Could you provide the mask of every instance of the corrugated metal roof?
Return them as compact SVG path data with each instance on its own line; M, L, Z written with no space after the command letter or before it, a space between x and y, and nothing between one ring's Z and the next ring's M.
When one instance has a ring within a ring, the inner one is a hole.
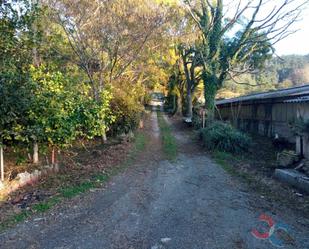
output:
M309 100L309 96L304 96L302 97L295 98L293 99L285 100L284 103L297 103L308 102Z
M238 102L242 102L254 100L262 100L275 98L290 97L296 96L299 95L309 94L309 83L306 83L305 85L297 87L290 88L279 90L266 92L248 95L235 98L229 99L220 100L216 101L216 105L220 105Z

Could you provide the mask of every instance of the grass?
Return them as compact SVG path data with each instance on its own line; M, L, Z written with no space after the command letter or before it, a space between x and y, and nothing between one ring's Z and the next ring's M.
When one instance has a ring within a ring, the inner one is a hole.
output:
M172 135L172 131L170 126L165 121L161 112L157 112L159 127L160 127L161 135L163 146L163 151L167 158L167 159L172 161L176 159L177 155L177 146L175 137Z
M236 176L241 178L247 182L247 183L252 184L254 181L254 176L253 178L250 174L243 172L242 172L236 169L232 164L233 161L241 161L241 158L238 157L230 153L225 152L215 151L212 155L216 163L222 167L226 172L233 176Z
M263 181L261 181L261 177L265 178L264 171L260 176L258 171L244 171L243 164L256 164L259 160L262 162L253 167L262 167L264 162L266 164L271 164L272 160L276 160L268 156L264 153L259 154L252 157L247 154L240 156L236 156L229 153L215 151L211 153L212 157L216 163L220 166L229 174L237 178L247 185L249 189L250 189L258 194L262 197L270 201L280 203L281 206L285 206L292 210L296 210L302 213L304 217L308 217L308 213L309 199L305 196L301 198L297 197L292 191L274 183L267 184ZM268 146L262 149L262 152L266 150L266 151L272 149ZM270 159L269 161L264 161Z
M89 190L96 187L97 186L96 182L88 181L87 181L80 184L73 186L69 186L61 189L60 192L62 196L62 197L67 198L72 198L82 193L84 193Z
M19 214L16 214L11 221L11 222L16 223L26 220L30 215L30 212L28 211L24 211Z
M50 209L58 203L60 202L60 198L56 196L54 196L47 200L47 201L36 204L33 206L33 210L36 212L41 212L41 213L46 211Z
M136 133L134 145L134 149L132 153L134 154L133 156L137 155L135 154L139 152L140 152L145 148L146 144L146 138L144 134L140 133Z
M131 151L128 156L127 160L125 161L121 164L111 170L110 169L109 175L112 176L117 174L122 170L123 170L129 166L133 163L137 155L144 150L147 143L147 141L146 136L142 133L135 133L135 137L133 147Z
M106 174L99 174L94 177L94 178L96 182L102 182L100 183L106 182L109 178L110 177Z
M227 173L235 177L237 177L247 184L249 187L253 189L258 193L262 195L270 197L275 200L280 200L280 197L279 199L273 194L271 190L266 187L268 186L266 186L260 182L252 175L250 173L244 172L237 168L237 164L241 163L243 159L239 156L224 152L214 151L212 155L216 163L222 167Z
M110 179L110 177L117 174L122 170L132 164L138 153L139 153L146 147L147 140L144 134L140 133L136 133L132 151L129 153L128 158L123 164L117 166L106 173L102 174L98 173L89 177L89 179L81 183L73 185L73 184L60 188L58 195L52 197L39 203L32 205L30 210L25 210L20 213L15 214L10 217L4 222L0 223L0 232L1 232L25 220L30 217L36 213L43 213L49 210L57 204L63 201L63 200L72 198L88 191L91 189L99 187ZM58 175L57 178L62 180L60 181L66 182L68 176L64 175Z
M28 210L25 210L18 214L16 214L11 217L4 223L4 222L0 224L0 232L2 232L8 228L15 225L16 224L21 222L24 221L31 216L32 212Z
M133 148L129 155L127 161L122 164L110 170L105 174L97 174L87 181L81 183L76 185L71 186L67 186L61 189L60 191L61 197L66 198L72 198L78 195L86 192L90 190L98 187L102 184L109 180L111 176L115 175L125 168L132 164L137 154L143 150L145 148L146 144L146 138L144 134L140 133L136 133Z

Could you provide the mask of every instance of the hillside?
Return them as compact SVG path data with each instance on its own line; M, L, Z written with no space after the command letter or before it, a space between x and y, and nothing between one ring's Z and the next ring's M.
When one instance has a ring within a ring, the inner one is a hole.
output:
M254 75L243 75L237 79L238 83L231 81L226 81L223 88L219 92L217 98L228 98L235 97L252 93L285 88L290 87L297 86L309 83L309 55L288 55L286 56L273 58L267 62L264 69Z

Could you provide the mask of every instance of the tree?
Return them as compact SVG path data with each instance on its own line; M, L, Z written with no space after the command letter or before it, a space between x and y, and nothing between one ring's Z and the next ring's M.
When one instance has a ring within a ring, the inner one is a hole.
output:
M290 28L294 22L299 19L303 6L309 2L305 0L283 0L269 11L265 13L265 6L270 2L267 0L251 0L244 3L240 0L235 5L235 11L231 16L229 12L225 13L227 7L222 0L200 0L196 2L187 0L185 5L200 31L202 42L202 48L199 52L202 59L202 77L204 85L205 97L205 107L207 112L208 120L212 121L214 117L215 99L216 93L222 86L224 81L228 79L235 80L235 77L245 73L251 73L262 67L265 62L274 52L273 45L288 36L294 33ZM232 37L231 32L236 29L237 30Z
M56 22L60 24L64 31L71 47L75 55L75 61L80 68L85 71L89 79L92 89L94 98L98 98L100 92L106 84L110 83L121 76L139 56L146 43L164 22L165 18L157 3L140 0L120 1L81 1L75 2L63 0L50 1L49 6L53 8Z
M101 136L105 134L108 126L113 120L113 116L110 111L109 103L112 97L107 90L101 91L100 102L88 97L88 90L86 85L77 85L73 83L71 78L58 71L54 71L42 65L39 67L32 66L30 70L31 74L31 103L28 115L27 129L26 130L29 136L39 143L46 144L54 149L56 147L64 147L69 145L78 138L84 138L91 139L97 136Z
M308 56L304 55L284 55L286 56L274 57L266 61L264 68L253 73L242 74L236 77L236 82L243 82L248 84L239 84L235 83L235 81L227 79L224 83L222 88L217 92L217 98L230 98L252 93L261 92L298 86L305 84L309 81L309 63Z
M0 36L1 40L0 45L0 100L0 145L17 146L32 143L33 147L33 162L38 164L38 151L39 143L53 147L61 147L69 145L76 139L82 137L91 138L104 135L114 117L110 112L110 104L111 95L108 89L102 90L98 101L89 97L89 89L82 72L78 72L75 66L68 63L68 44L55 35L51 37L51 30L56 28L53 22L47 29L43 29L43 21L49 13L46 6L37 5L31 1L21 1L17 3L10 1L0 4ZM59 52L63 56L55 56L55 52ZM57 51L61 47L61 52Z
M167 95L170 111L173 114L182 115L182 110L183 106L182 105L184 93L185 91L186 81L182 72L180 64L181 64L180 59L178 59L175 63L172 68L173 68L171 72L169 77L167 86L168 92L168 97Z
M198 69L198 68L200 64L200 59L199 53L196 53L196 49L192 46L186 49L183 45L179 45L178 48L182 62L183 66L183 69L186 81L186 102L187 106L186 107L187 113L186 113L188 118L192 120L192 115L193 105L192 100L193 96L192 96L201 79L201 75Z
M0 96L1 100L0 107L0 144L13 144L19 142L23 142L28 139L23 136L23 131L27 122L27 116L26 114L29 109L30 97L28 85L29 79L28 69L33 60L32 53L34 46L34 35L32 31L33 24L36 18L38 11L37 7L30 2L21 0L17 3L14 1L5 1L0 4L0 58Z

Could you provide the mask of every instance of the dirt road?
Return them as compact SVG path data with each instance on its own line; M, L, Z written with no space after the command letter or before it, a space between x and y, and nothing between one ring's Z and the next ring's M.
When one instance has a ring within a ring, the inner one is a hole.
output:
M0 248L73 248L85 248L162 249L230 249L234 248L263 249L276 248L282 241L284 248L295 248L304 249L309 248L309 234L308 223L289 210L285 212L277 212L276 203L268 203L256 194L248 191L245 186L229 175L219 166L214 163L199 148L194 145L188 134L184 131L174 130L179 146L179 154L176 161L170 162L163 159L160 147L160 139L156 113L153 113L146 127L151 138L147 147L135 164L119 175L112 178L105 188L90 192L41 216L35 217L0 236ZM255 238L251 233L254 228L262 229L257 231L264 232L270 231L265 222L263 228L258 219L263 212L273 219L277 226L273 235L263 240ZM288 237L286 232L280 235L278 222L287 224Z

